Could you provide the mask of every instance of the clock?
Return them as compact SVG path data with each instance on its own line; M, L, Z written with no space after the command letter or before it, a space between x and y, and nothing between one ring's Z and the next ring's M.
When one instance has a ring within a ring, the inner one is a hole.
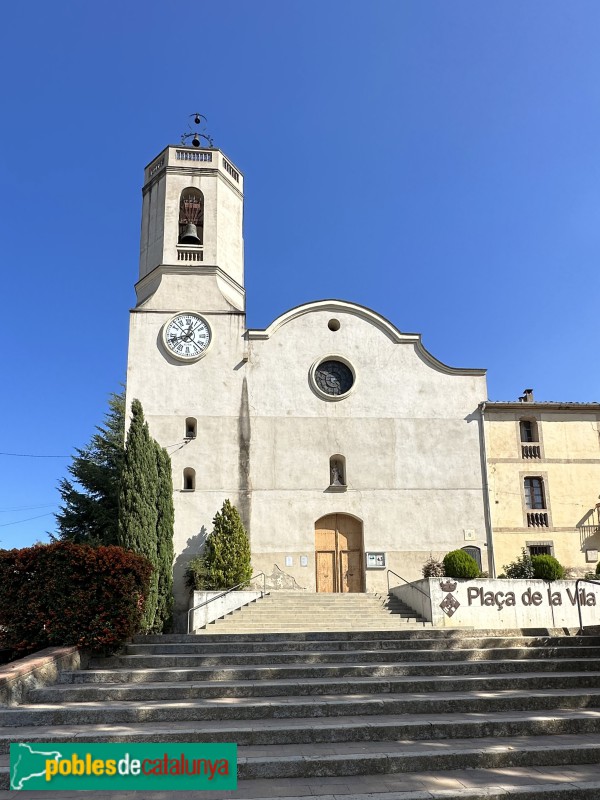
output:
M205 354L212 340L211 330L207 322L198 314L191 312L180 312L173 317L164 325L162 335L164 346L170 355L182 361L189 362L197 360Z

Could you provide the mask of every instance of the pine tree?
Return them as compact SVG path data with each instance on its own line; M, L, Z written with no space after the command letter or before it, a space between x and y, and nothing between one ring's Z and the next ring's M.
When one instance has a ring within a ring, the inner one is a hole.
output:
M118 544L123 547L145 555L152 564L154 568L142 626L145 631L152 631L156 613L159 575L157 550L158 494L158 471L155 441L150 436L147 424L144 419L142 406L138 399L132 401L132 416L127 438L124 457L119 498L119 513Z
M237 509L231 504L229 500L225 500L221 510L216 515L213 521L214 529L207 538L203 557L206 574L204 581L206 589L227 589L235 586L247 584L252 574L250 548L249 541Z
M173 560L174 556L173 541L174 517L172 475L170 458L166 450L162 448L155 441L155 447L158 472L157 517L157 543L158 597L154 629L158 632L168 632L172 626L173 596Z
M61 509L56 515L58 526L58 535L52 538L94 545L112 545L118 542L118 511L120 476L124 455L125 397L122 393L110 395L109 409L105 416L105 426L97 428L89 443L82 449L77 449L68 470L72 480L64 477L58 484L62 502Z

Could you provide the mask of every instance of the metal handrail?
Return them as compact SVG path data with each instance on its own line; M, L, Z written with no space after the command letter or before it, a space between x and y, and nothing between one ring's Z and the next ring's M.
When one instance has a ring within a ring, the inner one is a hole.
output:
M422 594L429 600L431 599L428 594L424 592L413 584L405 579L401 575L389 569L387 571L387 577L388 595L390 591L390 585L389 578L390 574L392 574L399 578L407 584L411 586Z
M227 595L241 586L249 585L253 580L262 576L263 580L263 588L261 591L261 600L266 594L266 576L264 572L260 572L251 576L251 578L247 581L243 581L215 596L193 607L188 610L187 627L187 633L191 634L190 625L190 616L194 611L207 605Z
M600 581L591 579L584 578L580 578L576 580L576 595L578 611L579 621L579 631L582 632L583 630L583 625L581 609L581 605L579 595L579 583L584 582L593 583L591 584L600 585Z

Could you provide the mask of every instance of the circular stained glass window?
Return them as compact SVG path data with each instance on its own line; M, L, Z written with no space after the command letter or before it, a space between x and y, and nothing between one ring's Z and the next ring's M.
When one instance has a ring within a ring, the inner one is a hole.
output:
M314 380L318 389L325 394L332 396L338 396L345 395L352 388L354 381L354 376L352 371L345 363L335 360L325 360L318 365L314 372Z

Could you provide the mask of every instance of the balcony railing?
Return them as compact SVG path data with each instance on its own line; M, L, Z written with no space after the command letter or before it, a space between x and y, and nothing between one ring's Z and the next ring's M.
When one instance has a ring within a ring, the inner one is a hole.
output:
M544 511L531 511L527 513L527 524L529 528L545 528L549 527L549 522L548 513Z
M539 444L522 444L522 459L541 459L541 450Z

